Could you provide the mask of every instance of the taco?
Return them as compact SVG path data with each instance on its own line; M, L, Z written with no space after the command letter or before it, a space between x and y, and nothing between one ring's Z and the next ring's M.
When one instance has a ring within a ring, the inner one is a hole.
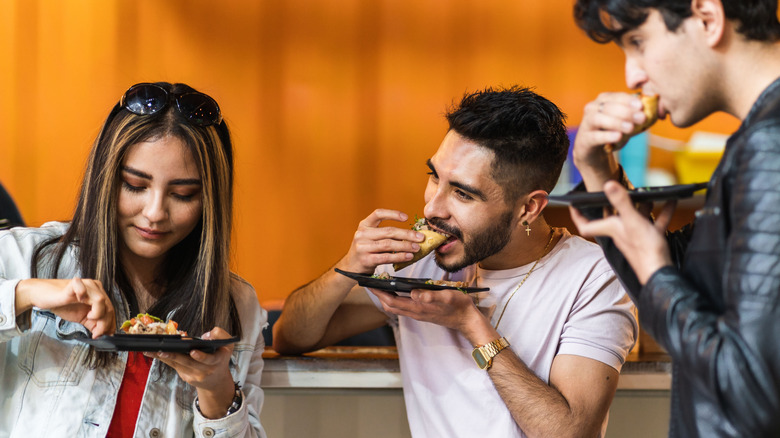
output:
M425 235L425 240L419 244L420 248L414 255L412 259L408 261L393 264L394 271L398 271L418 261L433 251L447 240L448 236L438 232L430 228L425 218L418 218L412 227L413 230L418 231Z

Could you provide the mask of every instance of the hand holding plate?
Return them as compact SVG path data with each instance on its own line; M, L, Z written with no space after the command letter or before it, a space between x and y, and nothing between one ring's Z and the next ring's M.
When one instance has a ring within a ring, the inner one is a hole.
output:
M231 404L234 393L234 383L229 368L229 362L233 349L233 344L220 347L212 354L197 350L191 350L189 354L160 352L156 353L144 353L148 356L156 358L170 366L177 372L181 379L197 389L200 411L208 418L222 418ZM217 327L202 335L202 339L228 339L232 337L222 328Z
M674 210L674 201L666 204L662 212L653 223L645 216L635 209L627 191L615 181L611 181L604 185L604 191L616 213L603 219L589 221L575 207L570 207L570 212L574 223L582 236L587 237L605 236L610 237L634 270L641 284L645 284L652 274L662 267L672 264L668 246L664 234L667 228Z
M436 291L416 289L411 292L410 299L396 296L379 290L369 289L378 298L386 312L412 318L419 321L429 322L465 333L474 325L476 320L485 318L476 307L470 296L457 290L440 290Z

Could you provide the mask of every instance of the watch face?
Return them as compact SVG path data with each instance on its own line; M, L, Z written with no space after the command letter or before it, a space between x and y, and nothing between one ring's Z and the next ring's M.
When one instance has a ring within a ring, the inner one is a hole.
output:
M488 365L488 362L483 355L481 350L477 348L473 350L472 355L474 359L477 364L481 369L485 369Z

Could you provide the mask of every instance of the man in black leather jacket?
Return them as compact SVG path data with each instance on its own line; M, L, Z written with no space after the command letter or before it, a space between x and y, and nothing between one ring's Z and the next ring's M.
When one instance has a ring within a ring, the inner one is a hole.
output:
M673 234L666 230L675 205L669 203L653 222L644 211L635 209L623 186L629 185L613 155L604 152L604 144L623 145L634 126L646 120L638 97L627 93L603 93L586 107L574 146L574 160L587 191L605 191L616 215L570 210L581 235L595 236L638 307L641 322L673 359L672 403L670 437L780 437L780 78L780 26L777 15L777 0L578 0L575 6L576 22L597 42L615 41L626 55L626 77L628 87L659 96L658 114L680 127L690 126L716 111L723 111L743 120L740 129L730 137L720 163L708 185L706 201L691 225Z

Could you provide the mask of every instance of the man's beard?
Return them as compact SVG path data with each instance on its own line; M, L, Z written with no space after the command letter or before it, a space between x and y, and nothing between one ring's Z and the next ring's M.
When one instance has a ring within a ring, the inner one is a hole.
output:
M434 218L427 221L432 224L437 228L454 236L463 242L464 255L461 259L445 265L437 252L435 256L435 261L438 266L444 270L451 273L456 272L466 267L479 262L501 251L509 242L512 229L512 223L514 215L513 210L508 210L502 214L494 225L480 231L466 241L460 229L450 227Z

